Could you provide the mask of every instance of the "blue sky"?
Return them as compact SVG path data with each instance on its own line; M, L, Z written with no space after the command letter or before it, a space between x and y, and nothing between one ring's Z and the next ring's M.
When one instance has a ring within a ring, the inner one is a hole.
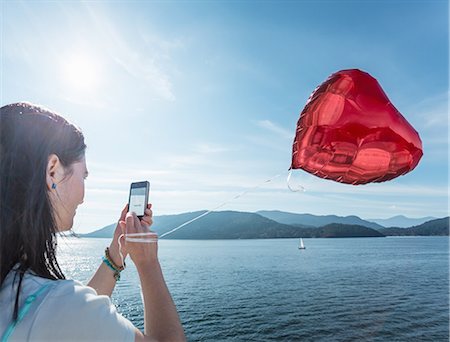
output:
M75 219L75 231L88 232L115 221L126 201L130 181L149 180L155 215L210 209L280 173L280 177L243 197L224 206L222 210L253 211L271 209L318 214L357 215L363 218L385 218L400 214L412 217L448 215L448 5L446 1L264 1L221 2L183 1L159 2L141 1L125 2L115 1L75 2L3 1L2 5L1 104L25 100L46 105L82 128L88 145L87 160L90 175L86 183L86 198ZM358 68L370 73L378 80L393 103L420 134L425 154L414 172L389 182L362 186L350 186L319 179L302 171L296 172L294 182L305 186L304 194L288 191L286 183L296 123L310 93L333 72L348 68Z

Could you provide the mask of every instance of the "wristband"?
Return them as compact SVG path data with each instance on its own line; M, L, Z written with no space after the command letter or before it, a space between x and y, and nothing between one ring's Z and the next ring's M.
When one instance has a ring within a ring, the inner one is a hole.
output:
M124 266L119 266L114 263L110 256L109 252L109 248L107 247L105 250L105 256L102 257L103 262L114 272L114 277L116 281L119 281L120 279L120 272L124 270Z

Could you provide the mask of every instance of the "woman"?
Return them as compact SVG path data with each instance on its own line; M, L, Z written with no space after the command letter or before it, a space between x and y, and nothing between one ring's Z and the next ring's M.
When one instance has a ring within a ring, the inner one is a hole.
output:
M123 210L107 253L90 282L85 286L76 281L66 279L56 260L57 233L71 229L77 207L84 201L84 180L88 173L86 166L84 137L79 129L59 115L42 107L27 103L16 103L0 108L0 316L0 336L2 340L63 341L67 340L114 341L184 341L185 337L177 312L164 280L157 255L157 243L128 242L121 239L123 256L129 254L139 273L143 295L145 328L143 333L118 313L109 298L120 275L122 260L119 253L118 238L123 232L132 233L148 232L152 221L151 204L145 211L145 215L140 221L134 213L127 213L127 206Z

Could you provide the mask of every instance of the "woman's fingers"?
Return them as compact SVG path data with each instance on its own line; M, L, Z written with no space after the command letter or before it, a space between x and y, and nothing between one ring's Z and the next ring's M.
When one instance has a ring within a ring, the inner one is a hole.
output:
M133 215L134 223L135 226L137 231L141 231L141 223L139 219L136 214L136 213L133 212L132 215Z
M134 231L135 229L133 213L127 213L125 218L126 226L127 231Z
M125 220L126 215L128 211L128 205L127 203L121 212L121 214L119 220Z
M144 231L142 230L148 231L153 222L152 217L152 213L144 215L142 219L140 221L135 212L130 212L126 214L126 232L129 233L138 233ZM145 209L148 210L150 209Z
M142 222L149 226L151 226L153 222L152 218L153 214L152 210L149 208L151 208L151 204L148 204L147 209L145 209L144 214L145 214L142 219Z
M146 209L145 212L145 213L142 219L143 221L149 224L151 224L153 215L153 213L150 209Z
M144 216L142 220L142 222L149 226L151 226L153 223L153 221L151 217L145 216Z

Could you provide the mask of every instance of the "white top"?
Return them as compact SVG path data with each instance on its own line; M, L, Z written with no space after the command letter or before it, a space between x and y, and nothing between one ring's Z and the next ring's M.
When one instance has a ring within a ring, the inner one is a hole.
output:
M98 295L94 289L73 280L51 280L39 277L27 271L22 282L19 306L19 310L23 305L26 297L34 293L44 285L51 282L51 286L36 298L28 312L23 319L16 327L9 340L14 341L23 341L27 340L36 341L135 341L135 328L131 322L118 313L108 296L104 295ZM18 274L13 285L14 272L9 272L0 290L0 339L12 321L17 286L19 279Z

